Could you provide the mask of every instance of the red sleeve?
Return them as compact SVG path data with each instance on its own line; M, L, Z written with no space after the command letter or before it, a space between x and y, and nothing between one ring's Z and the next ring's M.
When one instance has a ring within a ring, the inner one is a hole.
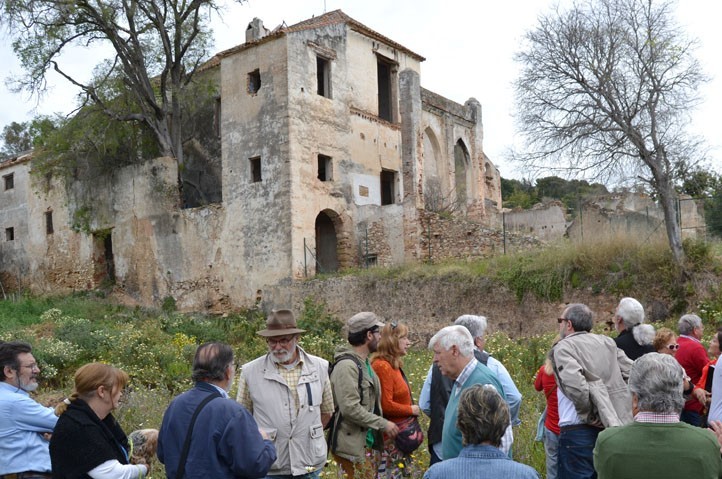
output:
M544 370L544 366L542 365L538 371L535 378L534 384L534 388L538 391L542 391L543 387L542 378L545 373Z
M411 398L407 385L403 379L399 370L394 370L386 360L378 359L372 363L372 367L379 379L381 386L381 404L383 416L388 418L401 417L407 417L412 415Z
M703 368L709 363L709 359L705 350L702 346L694 349L693 354L690 358L691 363L694 369L693 371L687 371L694 384L700 379Z

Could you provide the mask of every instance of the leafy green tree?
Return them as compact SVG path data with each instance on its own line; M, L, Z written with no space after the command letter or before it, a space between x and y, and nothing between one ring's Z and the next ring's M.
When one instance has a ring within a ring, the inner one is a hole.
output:
M657 194L663 210L668 241L676 263L685 266L680 227L675 208L676 199L675 182L679 163L694 164L699 143L685 131L690 110L698 99L699 85L706 80L699 63L693 56L695 42L687 39L674 22L672 2L662 0L588 0L574 3L568 8L559 7L540 17L538 26L526 34L526 43L516 56L523 69L515 84L517 94L518 116L529 150L518 158L526 168L564 170L594 178L642 179Z
M0 156L9 157L19 155L33 149L38 143L42 141L42 137L55 128L55 124L53 119L47 116L38 116L31 121L22 123L12 122L3 128L1 139L4 145L0 151Z
M13 48L26 72L15 84L16 89L39 93L45 91L47 71L53 70L80 89L83 101L80 108L93 105L92 114L101 113L117 121L138 123L153 136L160 154L176 158L181 172L184 167L181 98L208 54L211 43L211 32L208 25L211 13L219 9L215 0L83 0L71 2L64 0L15 0L3 2L0 26L7 27L13 38ZM114 56L99 63L90 82L79 78L63 62L63 52L77 45L95 53L104 50L96 47L111 46ZM114 101L124 91L129 97L120 102Z

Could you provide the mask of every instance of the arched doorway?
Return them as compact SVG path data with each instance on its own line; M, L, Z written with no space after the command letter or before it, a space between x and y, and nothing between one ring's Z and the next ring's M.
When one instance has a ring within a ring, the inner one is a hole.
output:
M322 211L317 216L315 222L316 250L316 273L323 273L334 272L339 270L337 236L336 229L333 220L326 212Z

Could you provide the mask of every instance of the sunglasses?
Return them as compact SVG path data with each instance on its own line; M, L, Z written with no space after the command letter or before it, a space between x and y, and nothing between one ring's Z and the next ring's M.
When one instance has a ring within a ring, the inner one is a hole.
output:
M562 322L567 320L567 318L559 317L557 320L560 325Z
M679 348L679 344L670 344L666 346L671 350L678 350Z
M398 325L397 321L393 320L390 324L392 328L392 330L395 330L398 326Z

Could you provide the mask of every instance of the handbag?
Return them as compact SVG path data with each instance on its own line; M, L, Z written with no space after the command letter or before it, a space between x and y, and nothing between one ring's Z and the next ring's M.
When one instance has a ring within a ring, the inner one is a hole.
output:
M399 451L407 455L415 451L424 442L424 435L418 420L418 416L409 416L396 423L399 431L394 440L394 444ZM402 369L400 369L401 375L406 383L413 401L413 397L409 383Z
M423 443L424 435L418 420L417 416L410 416L396 423L399 431L393 442L398 450L407 455L415 451Z

